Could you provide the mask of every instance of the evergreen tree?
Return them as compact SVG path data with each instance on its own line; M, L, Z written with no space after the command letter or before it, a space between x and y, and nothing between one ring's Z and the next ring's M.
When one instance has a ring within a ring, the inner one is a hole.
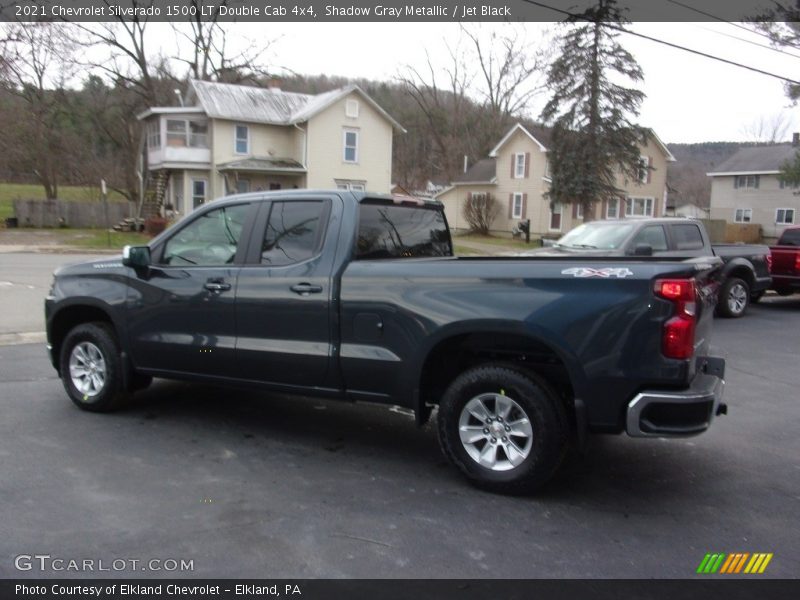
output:
M621 193L616 184L618 173L636 181L642 168L638 143L644 140L646 131L631 121L638 113L644 94L639 90L621 85L619 81L628 80L635 83L643 81L643 73L633 57L617 41L619 26L627 22L614 0L598 0L597 4L581 14L568 19L568 30L560 37L559 48L547 72L547 87L553 94L540 115L546 124L552 124L552 136L549 152L551 183L549 194L551 203L582 203L585 220L594 219L594 207L598 202L618 197Z

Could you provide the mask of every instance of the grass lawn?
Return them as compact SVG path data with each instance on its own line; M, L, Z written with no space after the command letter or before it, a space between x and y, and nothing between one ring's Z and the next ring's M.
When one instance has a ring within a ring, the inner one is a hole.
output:
M142 233L113 231L109 233L104 229L59 229L53 231L58 239L58 243L91 249L105 249L109 248L121 250L126 245L146 245L151 239L149 235Z
M532 239L531 244L526 244L524 239L515 239L503 237L487 236L472 234L466 234L464 235L454 235L453 240L455 245L458 246L460 241L472 242L489 245L494 245L506 248L510 250L518 250L531 249L540 247L538 241Z
M44 186L33 184L22 184L0 183L0 223L6 218L14 216L13 199L44 199ZM100 188L89 186L59 186L59 199L71 201L100 201ZM123 196L116 192L110 191L108 200L113 201L125 200Z

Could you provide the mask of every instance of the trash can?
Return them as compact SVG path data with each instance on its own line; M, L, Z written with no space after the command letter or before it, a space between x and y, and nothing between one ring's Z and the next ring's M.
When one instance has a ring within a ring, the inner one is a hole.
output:
M16 217L9 217L5 219L5 224L6 228L17 228L18 226L18 218Z

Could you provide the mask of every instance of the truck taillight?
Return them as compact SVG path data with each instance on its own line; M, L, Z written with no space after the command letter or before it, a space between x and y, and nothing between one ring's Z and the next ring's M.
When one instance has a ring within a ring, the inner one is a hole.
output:
M662 342L662 352L667 358L684 359L691 358L694 352L694 347L697 304L697 290L695 281L691 279L665 279L655 281L654 291L657 295L672 302L675 306L675 314L664 324Z
M795 255L795 272L800 272L800 251L798 251Z
M772 266L773 260L772 256L771 251L769 251L766 256L766 260L768 271L770 274L772 271Z

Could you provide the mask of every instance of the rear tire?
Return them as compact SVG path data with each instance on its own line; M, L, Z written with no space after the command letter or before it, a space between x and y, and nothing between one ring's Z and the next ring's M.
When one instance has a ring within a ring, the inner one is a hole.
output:
M494 492L514 494L530 493L542 487L554 474L563 460L567 449L569 428L565 409L558 397L544 380L533 374L504 365L488 364L467 370L455 379L444 394L439 405L438 422L439 439L444 454L476 486Z
M750 288L744 280L733 277L725 281L720 292L720 301L718 305L718 313L722 316L728 318L738 318L744 315L750 302Z
M60 372L63 384L71 400L81 409L94 412L108 412L116 409L123 404L127 397L122 385L122 366L119 349L115 334L108 324L101 322L79 324L68 333L61 347L60 360Z

